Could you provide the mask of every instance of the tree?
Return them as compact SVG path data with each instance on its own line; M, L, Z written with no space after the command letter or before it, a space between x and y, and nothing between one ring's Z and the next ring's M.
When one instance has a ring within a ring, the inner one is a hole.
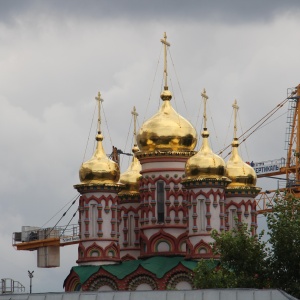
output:
M213 248L214 253L219 260L220 264L218 268L207 269L204 262L200 262L195 271L195 286L199 288L214 288L218 287L229 288L262 288L268 286L267 263L267 253L265 250L265 243L261 241L262 234L258 236L252 236L251 232L247 230L247 224L239 224L239 226L232 230L220 233L215 230L211 233L214 239Z
M282 197L278 195L273 208L273 213L269 213L267 216L267 222L269 231L268 233L270 237L269 242L271 247L270 252L270 266L272 283L272 287L279 288L296 297L300 298L300 203L299 198L295 198L292 194L287 194Z
M212 259L208 260L203 259L199 261L197 266L195 270L194 283L195 287L204 289L213 288L232 288L236 286L235 277L233 272L229 272L225 269L221 268L218 261Z

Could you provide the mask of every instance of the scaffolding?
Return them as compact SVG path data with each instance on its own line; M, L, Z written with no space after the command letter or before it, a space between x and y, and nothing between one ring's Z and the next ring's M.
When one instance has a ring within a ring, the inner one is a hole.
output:
M3 294L15 294L24 293L25 291L25 287L18 281L16 281L10 278L4 278L2 279L1 280L0 293Z

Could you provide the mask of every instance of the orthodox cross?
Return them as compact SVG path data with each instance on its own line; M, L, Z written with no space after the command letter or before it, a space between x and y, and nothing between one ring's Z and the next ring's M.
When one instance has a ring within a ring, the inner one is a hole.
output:
M136 111L136 109L134 105L133 110L131 113L133 115L134 123L134 145L137 145L136 132L136 121L138 114Z
M101 111L100 113L101 108L101 104L104 100L101 98L101 94L99 91L98 94L95 98L98 103L98 128L97 127L99 134L101 130L100 126L101 124Z
M164 45L164 84L165 82L164 86L166 91L168 89L167 80L167 46L171 47L170 46L170 44L171 43L167 42L167 36L165 31L164 33L164 37L165 38L161 39L161 41Z
M206 128L207 124L207 118L206 109L206 105L207 101L209 98L206 93L206 91L204 88L203 91L201 94L204 104L204 112L203 112L204 126L205 130L207 127Z
M237 114L239 107L237 104L237 100L235 100L232 106L234 110L234 139L238 138L237 137Z

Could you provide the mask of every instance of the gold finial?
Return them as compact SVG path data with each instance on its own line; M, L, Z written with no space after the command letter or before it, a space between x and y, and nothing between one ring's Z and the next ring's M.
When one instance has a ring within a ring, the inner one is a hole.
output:
M237 104L237 100L236 99L232 105L234 112L234 137L232 143L232 150L230 158L227 162L226 169L226 175L232 182L227 186L227 190L238 189L236 190L243 189L241 190L250 189L257 194L260 190L259 188L255 187L257 178L254 170L249 164L244 162L240 156L238 151L239 143L237 136L237 115L239 107Z
M136 109L134 105L133 110L131 113L133 115L134 123L134 145L137 145L136 130L136 121L138 114L136 111Z
M171 43L167 42L167 36L165 31L164 33L164 37L165 38L161 39L161 41L164 45L164 84L165 82L164 87L165 91L166 90L168 89L167 78L167 46L171 47L170 46L170 44Z
M206 109L206 105L207 101L209 98L206 93L206 91L204 87L202 94L201 92L201 94L204 104L204 112L203 112L204 126L205 130L207 127L207 120Z
M98 126L97 125L98 133L102 132L101 131L101 111L100 113L101 107L101 102L105 101L101 98L101 94L99 91L98 94L95 98L97 102L98 101Z
M204 88L201 94L204 105L204 113L203 111L204 126L203 130L201 134L203 139L202 140L202 144L199 151L194 155L189 158L186 163L185 169L185 173L186 177L183 182L201 181L205 179L210 179L227 182L229 180L224 176L225 172L225 163L223 159L219 156L213 153L208 141L209 133L207 129L207 118L206 109L208 97Z
M237 137L237 112L239 108L239 106L237 104L237 100L235 100L232 106L234 110L234 139L238 138Z
M79 173L81 183L75 186L75 188L83 186L104 185L117 185L118 180L119 182L120 174L119 165L115 162L108 158L103 148L103 143L102 145L103 138L100 127L101 123L101 102L104 102L99 91L95 98L98 103L98 119L97 126L98 132L96 136L96 148L92 157L92 158L82 164Z

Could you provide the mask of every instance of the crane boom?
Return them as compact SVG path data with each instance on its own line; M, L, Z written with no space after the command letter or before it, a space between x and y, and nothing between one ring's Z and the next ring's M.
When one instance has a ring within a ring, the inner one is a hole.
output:
M300 83L295 89L294 88L288 97L290 104L291 110L290 121L288 122L288 126L287 132L288 136L287 155L286 160L283 158L276 160L278 162L268 166L268 162L252 163L257 173L257 177L271 177L279 175L285 175L286 184L284 189L280 189L269 191L261 192L256 199L257 205L257 213L264 213L272 210L273 200L277 197L282 195L287 192L292 193L298 198L300 195L300 164L299 160L300 156L300 109L299 105L300 93Z
M36 250L42 247L57 247L64 246L79 243L79 225L69 225L67 228L58 226L53 228L42 228L27 226L23 226L21 232L13 232L13 238L12 245L18 250Z

